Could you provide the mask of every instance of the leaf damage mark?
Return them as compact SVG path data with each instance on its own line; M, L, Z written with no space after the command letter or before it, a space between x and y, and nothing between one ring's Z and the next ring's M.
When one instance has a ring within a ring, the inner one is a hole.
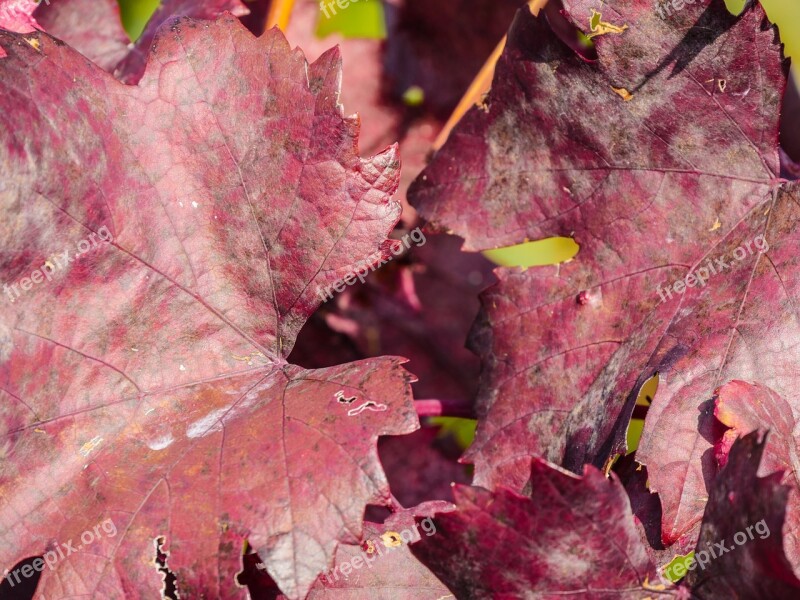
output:
M357 408L352 409L347 412L348 416L356 416L367 410L375 412L383 412L389 409L386 404L378 404L372 401L368 401Z
M608 22L602 21L602 14L593 9L592 10L592 14L589 21L591 34L590 32L586 37L590 39L599 36L609 34L621 34L628 29L628 25L626 24L619 26Z
M79 451L82 456L86 457L90 454L92 450L98 447L103 440L103 438L99 436L96 436L84 444Z
M335 393L335 397L339 403L350 404L356 400L358 397L354 396L348 398L344 396L344 390L340 390Z
M622 87L618 88L611 85L611 89L617 94L626 102L633 100L633 94L629 92L626 88Z
M161 591L161 596L162 600L179 600L180 596L177 590L176 583L176 577L166 564L170 553L162 548L166 542L165 536L159 536L154 539L154 543L156 551L156 555L154 559L154 564L159 572L163 575L164 586Z

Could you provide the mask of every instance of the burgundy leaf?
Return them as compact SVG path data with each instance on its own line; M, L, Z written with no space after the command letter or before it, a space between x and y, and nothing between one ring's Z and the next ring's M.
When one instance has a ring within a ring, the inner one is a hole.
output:
M118 534L101 536L88 548L63 558L41 577L40 594L50 597L152 598L161 587L161 575L152 564L158 539L182 597L242 598L246 592L235 584L245 539L262 555L269 573L289 597L302 597L333 560L338 542L358 543L366 504L389 504L391 495L375 449L378 436L411 432L419 426L410 395L410 379L397 358L374 359L317 371L305 370L285 362L299 330L319 303L317 291L349 275L359 260L389 258L394 242L385 239L399 217L400 206L389 199L399 180L395 148L367 160L357 155L358 121L344 117L337 103L341 64L335 49L309 66L275 29L256 39L230 15L212 23L180 19L161 33L139 86L125 86L46 33L28 37L0 31L0 44L9 54L0 61L0 167L5 177L0 192L0 269L5 305L0 316L0 496L0 564L10 568L18 559L49 552L109 519Z
M530 499L502 486L493 492L481 488L457 486L455 492L458 511L435 516L437 534L411 546L412 552L442 580L459 599L543 597L559 597L570 595L598 600L604 598L646 598L654 593L647 580L655 574L636 531L625 491L616 479L608 480L596 469L588 466L583 477L577 477L541 460L534 459L531 478L532 490Z
M414 517L414 512L422 508L423 516L428 517L437 510L453 509L440 503L427 503L427 507L418 507L413 511L401 511L382 524L364 522L364 540L358 545L340 545L337 551L335 564L313 586L307 598L312 599L335 597L340 600L360 600L366 597L378 600L440 600L451 596L445 586L408 551L408 543L414 543L424 536L436 535L435 523L432 518L418 519ZM244 556L245 569L239 581L246 583L252 600L275 600L284 598L264 570L264 566L257 554L248 554Z
M121 24L119 7L116 0L55 0L49 5L40 5L34 14L47 32L64 41L122 81L133 84L139 80L144 72L148 54L158 28L166 22L180 16L211 20L218 17L227 11L236 16L248 15L249 11L240 0L162 0L139 38L132 44Z
M161 25L177 17L185 16L197 19L215 19L225 12L229 12L235 16L244 16L250 12L240 0L167 0L163 0L148 22L144 30L131 49L127 56L114 68L114 76L127 83L136 83L144 73L150 48L153 44L156 33Z
M782 528L796 532L796 524L784 523L787 498L790 488L780 483L782 472L761 478L756 475L764 450L764 443L771 444L770 436L760 442L756 431L734 442L728 462L713 484L703 520L698 543L685 583L692 588L692 598L707 600L720 598L794 600L800 595L800 584L784 554ZM733 393L740 397L749 391L741 389L742 381L734 384L724 394ZM760 390L748 390L754 394L764 393Z
M649 4L629 0L565 2L573 22L587 30L594 11L620 31L594 37L598 60L587 62L559 41L544 21L519 12L485 106L469 112L411 190L412 201L425 218L466 238L466 249L484 249L550 236L572 236L581 248L576 260L554 267L524 271L499 269L500 284L487 292L471 344L483 357L485 373L479 400L484 416L468 458L476 464L476 483L487 486L506 484L519 488L526 482L527 455L539 454L576 472L587 462L600 466L624 450L626 430L640 386L657 371L662 381L650 412L637 458L649 467L650 489L660 494L664 512L663 541L669 546L701 522L708 485L716 472L711 450L715 432L709 401L720 382L738 377L761 380L781 392L794 384L789 365L798 361L793 351L776 342L794 329L795 260L792 253L797 190L780 179L777 140L780 101L786 81L786 63L761 7L753 3L739 18L730 14L721 0L690 5L662 20ZM704 286L695 278L684 294L661 289L704 267ZM723 272L709 272L716 258L728 262Z
M65 42L104 69L110 72L129 54L131 41L121 22L118 0L53 0L48 4L40 3L34 14L44 30Z
M732 381L719 388L716 401L715 417L729 428L716 448L717 459L721 467L730 461L729 452L736 439L757 430L770 430L765 449L758 452L763 455L759 468L759 475L765 475L785 471L782 482L794 490L789 496L786 512L784 547L790 563L800 569L800 485L797 478L798 464L798 439L796 435L797 421L793 405L769 388L740 381Z
M412 520L401 525L386 523L382 525L365 523L364 542L358 545L340 545L337 552L335 566L320 579L309 594L309 600L334 597L338 600L360 600L367 598L378 600L438 600L451 597L443 583L409 551L408 539L415 543L420 537L435 540L436 532L427 523L434 523L434 519L427 519L421 527Z

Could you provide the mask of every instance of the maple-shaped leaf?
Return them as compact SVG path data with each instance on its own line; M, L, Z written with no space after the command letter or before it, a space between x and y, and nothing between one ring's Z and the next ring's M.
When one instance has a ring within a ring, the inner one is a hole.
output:
M653 570L635 528L627 496L616 478L606 479L600 471L588 466L581 478L539 459L534 459L531 474L532 495L528 498L502 486L493 492L477 487L455 486L457 511L435 515L437 533L411 546L411 551L436 574L459 599L543 597L570 595L595 599L606 598L645 598L654 593L648 589Z
M116 0L58 0L49 5L41 4L33 14L47 32L67 43L122 81L133 84L139 80L144 72L148 54L158 29L163 23L180 16L211 20L218 17L227 11L236 16L243 16L249 13L247 7L239 0L165 0L161 2L137 40L131 43L121 23L119 6Z
M794 490L787 498L784 546L789 562L800 572L800 489L797 478L798 440L796 436L796 409L791 402L786 400L769 388L740 381L732 381L721 387L716 395L715 417L729 428L717 445L716 454L721 467L730 462L729 452L736 439L757 430L769 430L765 449L759 450L760 463L759 474L763 475L784 472L782 483Z
M800 593L800 582L793 572L783 548L784 532L796 532L796 524L784 522L789 487L780 483L784 473L777 473L763 478L757 476L757 471L764 469L765 463L759 464L765 451L764 445L770 447L772 434L761 440L757 430L733 443L727 463L712 485L693 562L686 565L690 567L684 583L693 590L691 597L700 600L710 600L720 598L794 600ZM732 393L740 397L750 394L762 395L763 389L742 390L743 382L734 382L724 395Z
M242 598L244 591L235 584L245 539L260 553L270 574L289 597L302 597L333 560L338 542L359 543L365 506L390 502L389 490L376 453L377 436L411 432L419 426L410 395L410 377L397 358L374 359L315 371L289 365L285 359L302 324L319 304L317 292L350 275L359 261L387 258L394 243L385 238L398 220L400 207L390 199L399 179L395 147L367 160L357 156L358 120L344 117L337 101L342 64L334 49L309 66L276 29L257 39L230 15L215 22L177 20L157 38L145 74L137 86L125 86L50 35L0 32L0 45L9 55L0 60L0 169L4 175L0 189L0 281L4 282L0 329L0 564L9 568L21 558L55 552L95 528L91 546L62 557L41 577L40 592L47 597L151 598L158 593L162 580L153 563L158 539L182 597Z
M759 4L751 4L739 17L730 14L721 0L690 5L662 20L650 4L625 0L564 2L573 22L588 31L593 22L597 60L588 63L557 39L545 20L519 12L486 104L470 111L410 191L423 217L466 238L467 249L486 249L549 236L572 236L581 248L575 260L555 267L524 271L499 269L500 283L486 293L471 345L483 356L485 373L479 398L484 416L467 458L475 463L477 484L524 486L528 454L540 454L576 472L587 462L599 466L624 449L626 430L640 386L657 371L662 377L636 458L649 466L650 489L660 494L664 512L663 539L668 546L700 522L714 465L709 464L713 419L708 402L719 382L735 378L759 379L781 392L793 383L788 366L800 357L782 342L793 328L794 256L790 251L798 190L780 179L777 140L779 107L787 71L775 33Z

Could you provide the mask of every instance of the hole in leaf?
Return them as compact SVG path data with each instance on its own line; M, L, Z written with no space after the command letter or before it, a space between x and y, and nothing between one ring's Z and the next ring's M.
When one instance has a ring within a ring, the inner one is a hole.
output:
M38 562L43 560L39 555L22 560L9 570L0 583L0 600L33 600L41 575L41 570L43 567ZM36 561L36 565L32 564ZM38 566L40 570L36 570Z
M180 597L177 591L176 584L176 577L169 569L167 565L167 561L169 553L163 550L162 548L166 541L165 536L159 536L154 541L156 552L155 563L159 570L164 576L164 587L162 591L162 598L168 600L179 600Z
M564 7L561 0L549 0L542 10L544 16L556 35L575 52L587 61L595 61L598 57L595 46L591 39L579 28L574 25L569 19L564 16Z
M247 586L250 600L275 600L282 596L280 590L267 572L266 567L260 556L246 540L243 547L242 562L242 571L236 575L236 582L241 586Z
M394 513L386 506L370 504L366 506L364 520L374 523L382 524Z
M572 238L564 237L552 237L535 241L530 241L511 246L484 251L484 256L496 264L505 267L526 267L552 265L568 261L575 257L579 250L579 246Z
M694 556L694 550L685 555L677 555L667 564L660 568L661 572L665 578L674 583L676 583L684 577L687 571L686 566Z
M648 409L657 391L659 380L658 373L647 380L640 388L633 414L628 427L626 440L627 450L628 454L635 452L638 448L643 430Z

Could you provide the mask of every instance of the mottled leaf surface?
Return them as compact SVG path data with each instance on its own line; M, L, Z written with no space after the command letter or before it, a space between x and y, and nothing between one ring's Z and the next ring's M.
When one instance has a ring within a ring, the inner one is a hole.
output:
M729 428L720 441L716 449L717 459L722 467L729 463L729 452L736 439L757 430L769 430L765 448L759 451L760 461L758 472L763 476L779 472L785 474L781 482L794 491L788 497L786 509L786 524L784 528L784 548L789 561L800 572L800 485L797 478L800 465L798 460L797 407L793 403L766 387L741 381L732 381L721 387L717 393L715 415L720 422Z
M784 532L796 530L796 525L784 521L789 487L781 484L782 472L759 478L756 472L764 468L765 443L769 447L771 434L760 441L757 430L734 442L726 465L713 484L703 520L695 556L701 560L686 576L685 585L692 588L692 598L711 600L719 598L735 598L743 600L759 600L765 598L780 600L797 598L800 593L800 582L794 574L783 549ZM741 382L728 385L740 387Z
M529 498L502 486L493 492L477 487L456 486L455 491L457 511L436 515L437 533L411 546L411 551L436 574L459 599L557 597L572 595L598 600L604 598L646 598L653 593L646 589L653 570L636 531L625 491L616 479L608 480L596 469L588 466L583 477L577 477L539 459L534 459L531 474L532 492Z
M315 371L292 366L285 360L304 321L318 305L317 289L349 275L358 261L388 257L393 243L386 238L399 217L400 206L389 199L399 180L395 148L365 160L357 152L358 121L344 117L337 102L341 64L335 49L309 66L276 29L256 40L233 16L215 22L175 21L159 38L139 86L125 86L49 35L0 33L0 45L9 55L0 61L0 211L0 280L5 284L0 324L0 563L4 567L54 548L108 518L119 531L68 557L42 576L40 592L48 597L153 598L162 583L154 565L154 540L161 536L182 597L242 598L246 592L235 584L245 538L260 553L270 574L289 597L302 597L333 560L338 542L358 543L366 504L389 503L389 490L375 450L378 435L409 433L419 425L410 397L410 377L395 358L376 359Z
M158 28L167 21L181 16L210 20L218 17L227 11L236 16L247 15L249 11L240 0L165 0L161 2L138 39L132 44L122 26L117 0L55 0L49 5L40 4L34 15L46 31L65 42L122 81L133 84L139 80L144 72L148 54Z
M421 516L429 516L437 511L453 509L445 503L429 502L424 506L408 511L400 511L394 514L382 524L365 521L363 542L357 545L345 544L339 546L334 566L320 577L309 592L308 599L360 600L367 598L378 600L445 600L453 597L445 586L409 551L408 544L418 542L421 537L435 536L437 532L435 520L415 518L414 512L422 512ZM257 554L247 554L245 558L245 568L239 580L247 585L252 600L281 600L286 598L278 589L263 569L263 564Z
M640 386L657 371L662 378L636 458L649 466L650 489L660 495L664 513L662 538L668 546L700 522L714 472L712 395L719 383L738 377L762 381L783 394L793 379L788 365L797 363L794 309L797 189L780 180L777 140L779 107L787 76L780 46L759 5L753 3L739 18L728 13L722 1L689 5L662 20L649 4L629 0L564 2L574 23L588 31L593 9L622 31L593 37L599 60L587 63L557 39L544 20L519 12L487 101L467 114L411 190L412 201L425 218L466 238L467 249L486 249L549 236L572 236L581 247L577 258L560 266L527 271L499 270L500 284L483 295L483 310L473 332L472 345L482 356L485 370L479 401L484 416L467 459L475 463L477 484L524 486L529 454L539 454L578 473L586 461L599 466L624 449L626 429ZM696 280L684 293L659 291L707 264L720 267L701 287ZM753 242L761 234L769 244L765 255Z
M35 17L45 31L65 42L104 69L110 72L131 52L131 42L122 25L118 0L52 0L50 4L40 3L34 13Z

